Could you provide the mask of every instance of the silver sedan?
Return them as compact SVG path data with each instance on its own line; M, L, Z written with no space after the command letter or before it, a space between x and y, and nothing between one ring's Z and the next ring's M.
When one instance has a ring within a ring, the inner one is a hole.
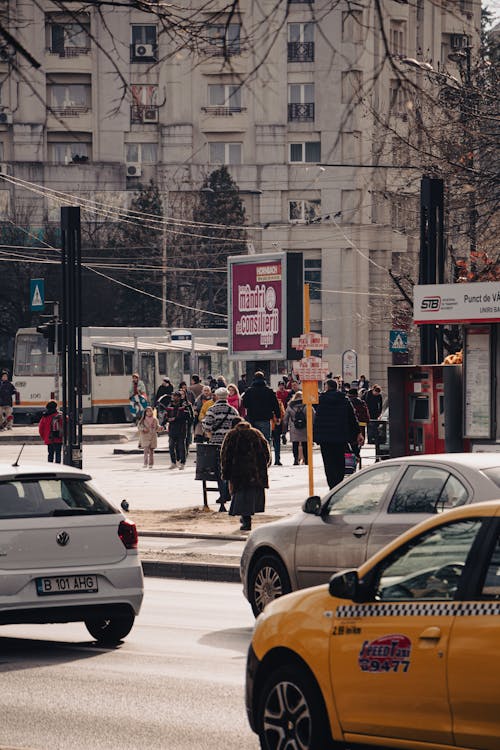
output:
M241 557L241 576L245 594L255 615L259 614L269 601L297 589L327 582L333 573L345 568L357 568L376 551L407 529L429 516L457 506L500 497L500 453L486 453L446 454L397 458L378 463L354 474L332 490L322 499L315 496L306 499L300 512L290 517L261 526L250 535Z

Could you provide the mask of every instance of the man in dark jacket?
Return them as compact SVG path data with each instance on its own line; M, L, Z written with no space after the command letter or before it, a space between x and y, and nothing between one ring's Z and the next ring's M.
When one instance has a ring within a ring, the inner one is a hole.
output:
M361 446L365 442L353 408L348 398L339 390L336 380L328 379L325 384L326 389L319 397L319 402L315 410L315 417L313 429L314 442L320 445L327 481L330 489L342 481L345 474L345 451L347 442Z
M17 394L16 388L9 379L9 375L7 371L3 371L1 376L0 385L0 429L6 429L11 430L13 425L13 396Z
M281 419L279 404L275 392L266 384L264 373L260 371L256 371L252 384L245 392L242 398L242 402L247 412L247 419L253 427L260 430L269 443L271 439L271 432L270 421L274 415L278 421Z
M380 385L374 383L373 387L364 394L363 399L367 405L370 416L370 420L378 420L380 417L382 412L383 402ZM374 443L376 438L377 430L377 426L369 423L368 426L368 439L369 443Z

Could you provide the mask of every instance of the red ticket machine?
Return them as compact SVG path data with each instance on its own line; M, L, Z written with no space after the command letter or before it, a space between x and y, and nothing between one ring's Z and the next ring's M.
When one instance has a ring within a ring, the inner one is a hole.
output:
M407 455L426 454L462 451L463 447L461 420L462 411L461 384L461 366L445 365L414 365L389 367L389 413L390 453L391 457Z

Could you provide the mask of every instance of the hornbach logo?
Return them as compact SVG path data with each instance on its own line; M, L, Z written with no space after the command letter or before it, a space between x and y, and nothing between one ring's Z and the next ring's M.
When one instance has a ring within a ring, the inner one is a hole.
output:
M440 310L441 304L441 297L437 296L432 297L427 297L423 298L422 303L421 301L420 309L424 311L436 311Z

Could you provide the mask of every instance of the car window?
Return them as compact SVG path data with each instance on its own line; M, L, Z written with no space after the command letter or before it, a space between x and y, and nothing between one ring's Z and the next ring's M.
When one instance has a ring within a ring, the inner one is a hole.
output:
M38 517L58 515L69 515L114 513L118 512L86 482L79 479L32 478L0 483L0 518L21 517Z
M409 466L397 487L390 504L388 513L435 513L465 503L468 497L468 493L465 487L448 470L424 466Z
M469 519L464 521L457 521L445 524L426 533L402 547L395 555L382 564L378 572L378 584L375 599L382 600L436 599L449 600L454 598L471 548L482 525L481 519Z
M374 512L378 507L387 489L392 483L400 470L400 465L382 466L359 476L346 483L333 492L328 501L326 511L328 515L347 514L364 514Z
M500 599L500 536L496 542L487 570L481 594L481 598L486 599Z

